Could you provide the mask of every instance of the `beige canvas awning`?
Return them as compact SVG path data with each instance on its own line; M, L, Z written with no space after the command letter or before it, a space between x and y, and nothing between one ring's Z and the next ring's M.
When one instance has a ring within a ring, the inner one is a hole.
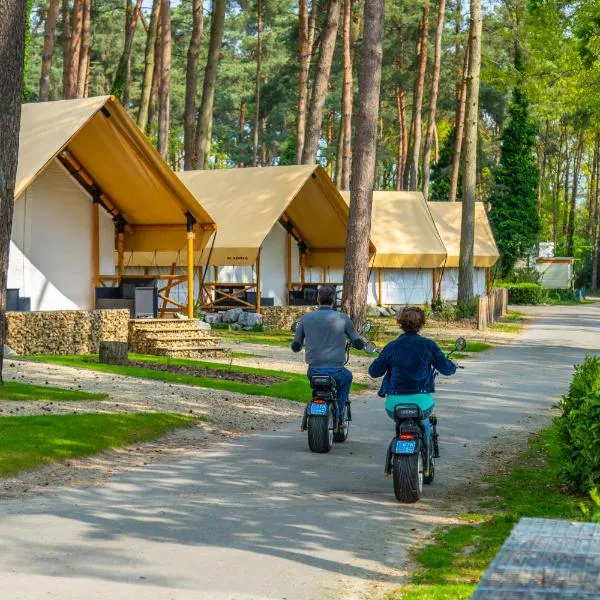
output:
M190 213L197 223L195 246L198 251L204 248L215 228L215 223L203 206L197 201L171 170L118 102L111 96L93 98L30 104L24 104L22 112L16 192L16 199L49 163L57 158L90 193L97 189L101 204L114 215L121 215L127 224L125 232L125 249L146 256L148 261L155 261L156 252L186 249L186 213Z
M373 205L371 225L371 238L376 248L376 254L373 261L373 267L392 268L437 268L443 266L446 258L446 249L437 231L423 195L419 192L375 191L373 197ZM344 199L349 202L349 192L343 192Z
M458 267L459 263L462 209L462 202L429 202L429 207L435 223L448 252L447 267ZM482 268L493 266L499 260L499 254L484 205L476 202L475 219L474 266Z
M210 265L250 265L256 262L260 247L275 224L279 221L293 229L293 234L307 246L307 266L343 266L347 231L348 207L324 170L319 165L301 165L258 168L246 168L219 170L189 171L179 173L180 179L216 220L218 228L210 261ZM208 254L208 249L200 261L205 264Z

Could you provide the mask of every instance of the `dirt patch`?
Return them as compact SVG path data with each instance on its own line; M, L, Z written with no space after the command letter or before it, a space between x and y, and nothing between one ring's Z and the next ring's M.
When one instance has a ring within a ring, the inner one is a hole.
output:
M284 377L262 375L217 369L195 367L190 365L163 364L143 361L129 361L124 365L128 366L155 370L156 371L188 375L207 378L238 382L250 385L272 385L286 381Z

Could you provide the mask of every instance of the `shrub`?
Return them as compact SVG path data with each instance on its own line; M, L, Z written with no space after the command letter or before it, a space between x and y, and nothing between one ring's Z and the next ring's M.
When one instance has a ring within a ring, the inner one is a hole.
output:
M594 356L586 355L583 363L574 366L575 371L568 392L560 399L559 406L561 413L560 420L565 420L573 410L580 408L582 403L587 396L596 392L600 392L600 356Z
M588 356L581 365L575 365L575 372L567 394L562 397L559 403L561 414L557 419L557 423L562 440L570 454L571 460L565 464L564 471L569 484L573 488L579 490L588 490L600 484L600 356Z
M589 490L600 485L600 392L596 392L585 397L578 408L572 410L566 418L569 438L569 449L571 453L571 460L565 464L565 473L572 488L579 490Z
M547 300L551 302L568 302L575 301L577 298L574 290L568 289L546 289Z
M509 274L504 278L507 283L540 283L540 274L535 268L527 267L523 267L525 268L515 269Z
M534 283L503 283L502 286L508 289L508 300L510 304L529 304L536 305L544 302L546 298L546 290L541 285Z
M440 301L433 307L431 316L434 320L447 321L456 321L458 312L457 306L449 302Z

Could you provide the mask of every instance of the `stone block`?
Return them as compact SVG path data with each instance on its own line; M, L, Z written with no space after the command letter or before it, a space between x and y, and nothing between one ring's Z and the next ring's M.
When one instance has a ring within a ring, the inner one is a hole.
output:
M245 312L241 309L237 308L236 309L232 309L225 312L222 317L224 323L237 323L240 317Z

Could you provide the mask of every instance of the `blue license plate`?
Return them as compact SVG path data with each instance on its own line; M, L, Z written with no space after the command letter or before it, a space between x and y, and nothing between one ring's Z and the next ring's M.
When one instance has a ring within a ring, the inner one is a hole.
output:
M328 404L326 403L321 404L319 403L312 403L311 406L311 415L326 415L328 412Z
M416 440L409 441L401 440L397 440L395 446L394 452L397 454L412 454L415 452L416 444Z

